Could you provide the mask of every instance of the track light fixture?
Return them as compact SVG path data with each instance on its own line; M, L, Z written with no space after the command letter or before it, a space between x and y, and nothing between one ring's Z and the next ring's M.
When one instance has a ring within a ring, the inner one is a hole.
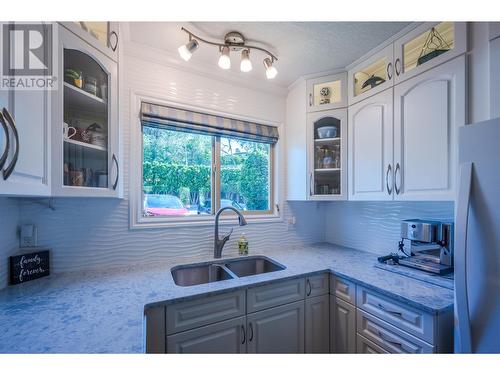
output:
M184 28L180 29L189 35L189 39L188 43L179 47L178 51L181 57L186 61L190 59L192 55L198 48L200 42L210 45L216 46L219 48L220 54L218 61L218 66L226 70L231 68L230 52L241 51L241 55L240 70L243 72L248 72L252 70L252 63L250 59L250 50L257 50L266 54L266 56L263 61L267 79L271 79L275 78L278 72L274 64L278 59L274 54L263 48L256 46L247 45L242 34L238 32L231 32L225 35L223 43L209 41L199 37Z

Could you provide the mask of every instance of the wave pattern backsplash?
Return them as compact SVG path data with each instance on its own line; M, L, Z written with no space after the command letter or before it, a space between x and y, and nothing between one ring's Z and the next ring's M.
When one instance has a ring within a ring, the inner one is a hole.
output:
M329 202L326 208L325 219L325 241L383 255L397 251L397 243L400 239L400 220L415 218L428 219L443 219L452 220L454 215L454 202Z
M17 229L19 214L18 206L16 200L0 197L0 289L7 285L8 269L8 257L14 253L18 246Z
M129 194L130 126L137 126L136 119L130 119L131 95L136 92L170 101L187 103L194 100L197 105L257 118L267 118L276 122L284 122L285 104L284 96L255 92L237 85L174 69L163 63L163 53L125 44L125 55L120 60L124 79L121 88L120 108L123 149L124 199L55 198L54 211L26 200L20 200L20 222L36 224L38 228L39 244L52 248L52 271L56 273L75 270L110 267L142 262L152 262L168 258L179 258L195 255L213 256L213 226L185 227L129 230ZM315 204L299 203L286 204L282 209L285 217L297 216L297 224L289 228L286 222L251 224L245 227L236 227L230 241L226 244L223 255L237 255L236 241L243 230L249 239L250 251L265 251L266 247L307 243L323 241L324 229L323 222L324 208ZM285 174L281 169L279 178L283 181ZM229 230L223 226L222 231Z

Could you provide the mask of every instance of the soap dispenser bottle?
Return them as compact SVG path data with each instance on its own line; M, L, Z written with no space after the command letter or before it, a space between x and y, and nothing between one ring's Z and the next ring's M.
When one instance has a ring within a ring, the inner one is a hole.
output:
M238 242L238 247L239 255L248 255L249 249L248 241L245 236L245 233L242 233L241 237L238 239L237 244Z

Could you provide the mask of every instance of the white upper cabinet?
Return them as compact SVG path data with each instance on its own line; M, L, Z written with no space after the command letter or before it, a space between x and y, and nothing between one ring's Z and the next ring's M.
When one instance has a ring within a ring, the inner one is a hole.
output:
M49 196L51 191L50 182L50 110L50 96L46 90L13 89L0 91L0 109L3 113L0 125L0 195L21 196Z
M466 104L465 81L465 56L460 56L453 60L395 86L394 91L394 183L395 194L394 199L399 200L453 200L455 196L455 175L457 152L457 145L456 136L458 127L465 124Z
M347 109L338 109L336 110L324 111L313 113L309 113L307 117L307 143L308 193L308 199L315 200L346 200L347 194Z
M310 112L326 110L347 107L347 73L345 72L313 79L307 80L307 111Z
M119 37L119 26L118 22L97 21L98 22L78 21L73 22L61 22L64 26L94 47L115 61L118 61Z
M119 197L122 187L119 166L118 89L117 63L104 54L61 26L57 51L59 64L59 86L53 95L52 132L52 192L54 196L113 197Z
M428 22L419 26L404 36L397 40L394 44L394 60L395 84L411 78L458 56L466 52L467 48L467 26L465 22Z
M349 105L356 103L382 91L393 85L394 72L393 59L393 45L391 44L380 51L349 70L348 75L348 97Z
M393 97L392 87L363 101L349 107L348 136L348 187L350 200L392 200L393 194Z

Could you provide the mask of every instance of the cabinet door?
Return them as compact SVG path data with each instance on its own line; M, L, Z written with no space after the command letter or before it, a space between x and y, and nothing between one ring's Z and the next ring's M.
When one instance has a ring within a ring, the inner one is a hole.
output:
M4 176L0 176L0 194L15 196L50 196L50 167L49 163L50 155L50 117L49 113L50 103L50 97L47 90L20 89L12 89L1 93L1 103L0 110L7 108L13 120L13 125L6 121L8 129L7 133L0 126L0 158L5 150L7 135L9 139L9 147L8 156L3 166L4 172L13 166L13 169L9 177L4 181Z
M348 92L349 106L376 94L392 86L394 77L393 56L393 44L390 45L349 70L348 75Z
M221 353L246 353L246 341L247 341L245 329L246 317L240 317L195 329L172 335L167 336L167 353L184 353L199 354L212 353L216 354Z
M118 61L119 37L119 26L118 22L100 21L76 21L72 22L61 22L62 25L82 39L115 61Z
M307 80L307 111L311 112L347 107L347 75L346 71L341 73L313 79Z
M456 57L467 52L467 26L465 22L426 22L399 39L394 44L394 54L395 84L413 77Z
M334 296L330 296L330 314L331 322L330 320L331 334L331 349L332 353L356 353L356 308L352 305Z
M325 111L308 114L307 127L308 171L308 186L309 194L308 199L313 200L345 200L347 196L347 109L340 109L338 110Z
M465 123L466 98L465 93L465 56L460 56L453 60L398 85L394 88L394 150L395 200L453 200L455 196L455 175L457 152L457 128Z
M393 192L393 173L394 169L393 162L393 89L389 89L354 105L349 108L348 135L348 158L349 200L392 200Z
M304 301L299 301L293 303L265 310L247 315L247 349L249 353L304 353L304 333L305 311Z
M329 294L306 299L305 308L305 353L329 353L330 344L329 303Z
M120 164L118 122L118 87L117 64L99 51L62 27L59 27L59 47L57 51L59 60L59 76L65 78L59 80L59 88L54 94L52 138L53 142L52 186L54 196L119 197L122 191L119 163Z

